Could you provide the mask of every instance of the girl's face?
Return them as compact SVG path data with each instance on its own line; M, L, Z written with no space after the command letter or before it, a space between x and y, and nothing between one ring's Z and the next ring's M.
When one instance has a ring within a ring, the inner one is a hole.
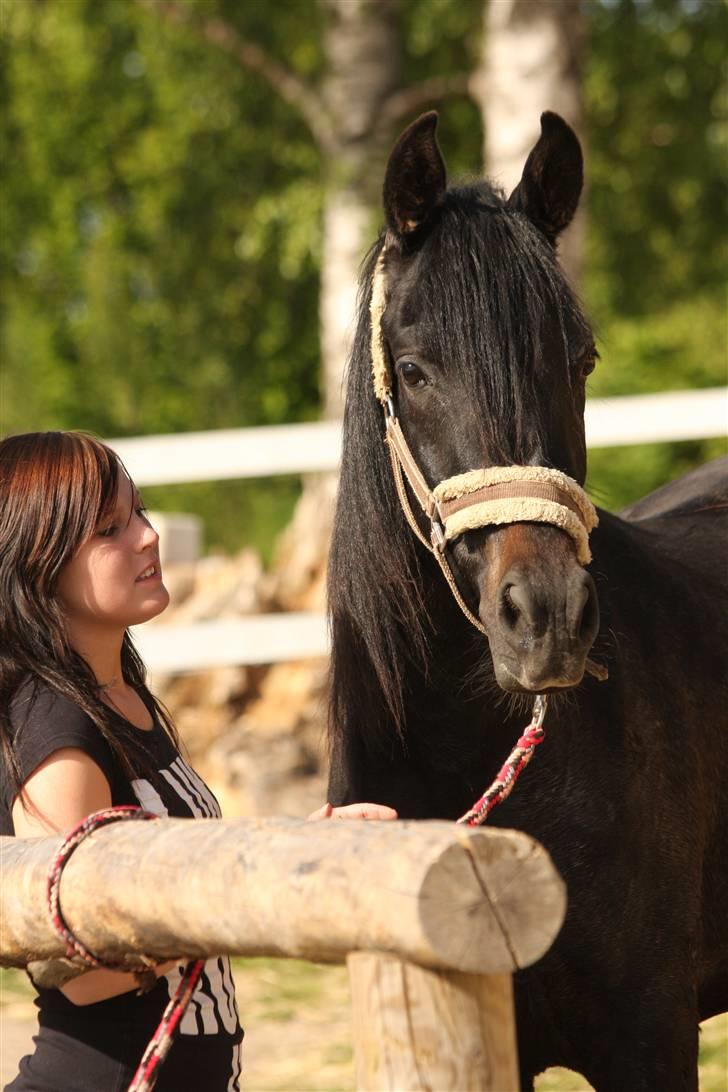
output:
M56 589L72 631L75 626L121 630L146 621L161 613L169 603L169 595L163 583L158 549L159 537L148 521L138 493L128 478L121 473L115 509L61 571Z

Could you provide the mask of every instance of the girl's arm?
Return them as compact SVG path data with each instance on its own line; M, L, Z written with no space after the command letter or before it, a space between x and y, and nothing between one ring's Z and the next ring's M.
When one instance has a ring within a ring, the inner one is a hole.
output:
M108 781L98 765L83 750L67 747L54 752L37 767L26 781L12 808L12 816L16 837L33 837L67 833L91 812L112 807L111 791ZM86 1005L138 989L138 984L133 974L99 969L86 972L61 987L61 992L76 1005ZM158 966L155 971L158 977L175 967L180 962L176 960Z

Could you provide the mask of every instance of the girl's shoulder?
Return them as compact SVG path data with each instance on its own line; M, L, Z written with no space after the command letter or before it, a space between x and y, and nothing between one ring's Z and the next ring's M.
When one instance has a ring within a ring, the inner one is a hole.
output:
M53 739L60 734L71 734L80 738L103 738L93 721L77 703L38 677L29 675L20 684L11 700L8 712L10 734L16 747L27 746L31 740L43 738Z
M52 752L68 747L81 749L97 763L110 781L115 775L115 763L109 746L95 723L78 704L39 678L28 675L21 683L11 700L8 712L8 719L15 765L21 784ZM3 774L3 789L6 780Z
M39 677L28 674L20 683L10 701L9 714L10 727L14 736L37 726L47 726L51 731L57 723L85 724L93 722L76 703Z

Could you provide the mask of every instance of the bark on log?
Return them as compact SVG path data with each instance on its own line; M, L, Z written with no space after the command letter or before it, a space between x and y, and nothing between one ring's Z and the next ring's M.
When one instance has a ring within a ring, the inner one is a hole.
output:
M356 1081L358 1092L381 1092L406 1089L410 1092L450 1089L486 1092L518 1088L517 1056L511 975L476 975L428 970L389 956L354 952L348 960L351 989Z
M229 954L295 957L324 962L344 962L351 951L385 951L424 966L474 973L511 971L534 962L550 947L565 913L565 888L545 850L523 833L507 830L474 831L441 821L395 823L279 820L161 820L151 823L121 823L99 830L76 849L66 868L61 885L61 906L69 926L91 950L119 963L134 962L142 954L158 959ZM0 893L0 964L22 966L31 960L57 959L65 950L52 928L46 908L46 876L61 839L1 839L2 883Z

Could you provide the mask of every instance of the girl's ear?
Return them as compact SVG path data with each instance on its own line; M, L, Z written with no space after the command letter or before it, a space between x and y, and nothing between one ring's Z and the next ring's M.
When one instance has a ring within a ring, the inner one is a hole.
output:
M520 182L509 198L508 205L525 214L553 245L559 235L570 223L576 211L583 185L583 160L580 142L571 128L558 114L546 112L541 115L541 136L528 156Z
M400 241L420 228L443 199L446 191L446 167L436 139L437 113L432 111L422 115L403 132L392 151L387 165L383 189L383 203L389 235Z

